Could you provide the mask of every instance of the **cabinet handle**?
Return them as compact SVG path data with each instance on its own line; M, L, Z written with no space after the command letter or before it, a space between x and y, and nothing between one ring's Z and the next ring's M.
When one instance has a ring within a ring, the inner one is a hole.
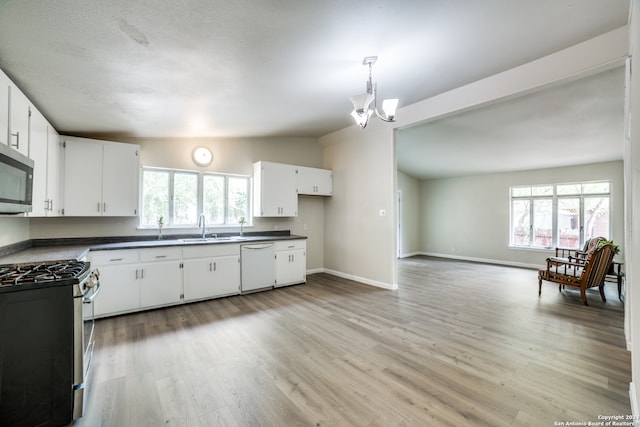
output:
M116 258L108 260L111 262L121 261L124 259L122 258Z
M164 255L158 255L154 257L157 259L165 258L168 256Z
M138 280L138 269L136 269L135 272L135 279Z
M97 212L100 212L100 206L101 208L100 204L101 205L99 201L97 203Z
M210 261L209 265L210 269L210 273L212 270L212 264Z
M17 137L16 138L16 144L9 143L11 144L9 145L16 147L14 148L19 149L19 141L20 133L19 131L15 131L17 132L10 135Z
M103 213L106 212L106 202L103 202Z
M213 267L213 270L214 272L217 271L217 264L215 261L213 264L214 269Z
M141 279L145 278L144 277L144 269L141 269Z

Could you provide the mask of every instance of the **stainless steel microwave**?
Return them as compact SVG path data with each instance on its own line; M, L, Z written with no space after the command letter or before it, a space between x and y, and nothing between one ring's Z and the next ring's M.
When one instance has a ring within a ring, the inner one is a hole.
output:
M28 212L32 212L33 171L34 162L26 156L2 143L0 143L0 213L9 214Z

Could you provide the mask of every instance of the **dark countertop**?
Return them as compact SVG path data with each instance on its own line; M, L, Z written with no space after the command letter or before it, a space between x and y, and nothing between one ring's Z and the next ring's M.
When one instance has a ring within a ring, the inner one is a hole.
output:
M0 258L0 264L28 263L72 259L82 259L88 256L89 251L132 249L177 246L185 246L219 244L237 244L286 240L294 240L307 239L307 237L280 232L266 232L262 234L245 234L241 239L237 236L221 235L219 239L208 239L204 241L188 241L197 237L192 235L184 236L167 236L162 240L152 240L146 239L136 240L131 237L66 239L48 239L40 241L35 241L30 245L23 245L14 252L3 254Z

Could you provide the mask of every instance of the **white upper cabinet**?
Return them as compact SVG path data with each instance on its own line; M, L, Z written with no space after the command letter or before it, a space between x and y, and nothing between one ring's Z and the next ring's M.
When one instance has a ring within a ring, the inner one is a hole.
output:
M0 69L0 142L8 146L8 130L9 108L9 90L10 80Z
M26 156L29 156L29 127L30 103L28 99L16 85L10 82L9 87L9 114L8 137L9 145Z
M59 147L58 134L37 109L31 107L31 113L29 137L30 157L34 162L33 189L33 209L27 216L34 217L57 216L59 203L58 196L59 179L58 175L59 169Z
M332 171L328 170L308 167L298 166L297 168L298 172L297 176L298 188L298 194L311 195L328 196L332 196Z
M298 194L309 195L332 196L332 171L330 170L261 161L254 164L254 190L253 194L254 200L254 217L290 217L298 215Z
M71 137L63 137L64 172L63 187L64 199L62 214L66 216L137 216L138 201L139 171L139 146L135 145Z
M32 112L29 137L30 157L34 162L33 181L33 191L32 198L33 204L32 211L28 215L32 217L40 217L45 216L48 209L47 186L47 156L48 146L47 142L48 136L47 130L48 124L46 120L39 111L35 110Z
M136 145L117 143L105 143L103 154L103 166L102 170L103 176L102 192L103 198L103 211L102 215L111 216L137 216L138 204L139 172L140 168L139 157L140 146Z
M47 126L47 170L46 203L47 207L46 216L59 216L61 203L60 196L60 153L59 134L49 123Z
M291 165L267 162L256 162L254 166L254 216L259 217L292 217L297 216L298 209L296 167Z

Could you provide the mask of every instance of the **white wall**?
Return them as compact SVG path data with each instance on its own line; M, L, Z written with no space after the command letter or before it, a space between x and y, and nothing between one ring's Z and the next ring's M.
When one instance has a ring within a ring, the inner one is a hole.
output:
M253 138L231 139L150 139L122 139L118 141L140 144L141 148L140 158L142 166L152 166L251 175L253 162L261 160L315 167L323 167L323 149L316 138ZM59 217L61 218L31 218L29 238L37 239L42 238L69 237L155 235L156 230L139 230L137 217L116 218ZM324 265L324 197L299 197L299 216L294 218L255 218L253 228L244 227L246 231L289 230L294 234L308 236L307 246L307 269L312 270L321 269ZM191 161L191 153L196 146L205 146L210 148L214 156L212 164L205 168L198 167ZM195 229L165 229L163 233L167 236L173 233L198 233ZM219 232L230 231L239 231L238 227L214 229Z
M334 182L338 183L334 189L334 196L325 203L325 267L332 273L382 287L393 288L395 280L395 265L392 261L395 257L395 151L392 127L378 120L373 120L365 130L353 126L320 138L320 142L325 146L325 167L333 170Z
M624 242L624 189L622 161L588 165L517 172L427 180L421 182L421 204L422 222L421 251L426 254L464 259L478 260L524 266L538 266L544 264L544 260L550 255L551 251L514 249L509 248L510 207L509 186L564 183L598 180L611 180L611 207L612 239L623 248Z
M29 239L29 220L23 216L8 216L0 215L0 247L27 240Z
M417 254L423 250L421 245L422 223L426 218L421 213L421 204L420 182L416 179L404 173L397 171L397 188L401 195L401 206L400 210L401 216L400 220L401 226L399 231L400 235L400 256L404 257Z

